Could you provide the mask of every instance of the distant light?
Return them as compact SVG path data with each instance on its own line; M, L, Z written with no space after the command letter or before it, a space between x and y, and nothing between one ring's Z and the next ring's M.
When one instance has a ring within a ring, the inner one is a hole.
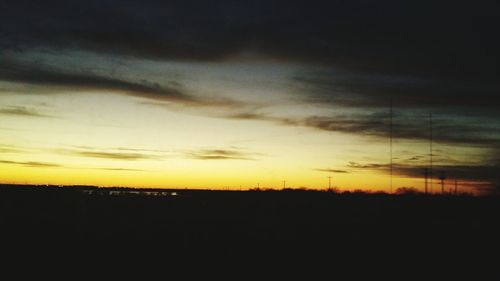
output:
M172 192L171 195L173 196L177 196L178 195L177 192Z

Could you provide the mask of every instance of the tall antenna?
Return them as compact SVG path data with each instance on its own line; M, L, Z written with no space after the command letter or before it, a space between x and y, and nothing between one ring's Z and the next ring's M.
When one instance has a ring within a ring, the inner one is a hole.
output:
M286 180L283 180L283 189L287 188L286 187Z
M391 95L390 102L390 193L392 193L393 185L393 99Z
M430 112L429 115L429 121L430 139L430 155L429 153L430 159L429 177L430 185L430 191L432 194L433 188L433 127L432 112Z
M425 182L425 186L424 193L427 194L428 194L428 179L429 169L427 168L425 168L424 172Z

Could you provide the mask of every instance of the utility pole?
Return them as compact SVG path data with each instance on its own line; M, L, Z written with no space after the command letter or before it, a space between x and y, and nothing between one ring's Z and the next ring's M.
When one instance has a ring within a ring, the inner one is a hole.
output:
M283 189L287 188L286 187L286 182L287 181L283 180Z
M328 176L329 182L329 189L331 189L331 176Z
M459 180L455 179L455 187L454 194L457 195L458 193L458 181Z

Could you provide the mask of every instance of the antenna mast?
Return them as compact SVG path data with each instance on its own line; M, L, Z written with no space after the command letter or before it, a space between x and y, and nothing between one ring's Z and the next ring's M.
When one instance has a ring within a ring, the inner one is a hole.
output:
M392 193L393 187L393 99L391 95L390 102L390 193Z
M430 112L429 115L429 121L430 139L430 155L429 153L430 159L429 180L430 184L430 191L432 194L433 188L433 145L433 129L432 112Z

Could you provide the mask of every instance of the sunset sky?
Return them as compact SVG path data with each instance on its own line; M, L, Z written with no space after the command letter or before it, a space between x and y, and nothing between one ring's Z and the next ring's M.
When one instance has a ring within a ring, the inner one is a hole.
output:
M447 189L452 188L456 179L464 192L500 187L500 102L498 12L485 6L440 5L432 1L223 1L45 1L5 0L0 2L0 183L17 183L184 188L282 188L284 179L287 187L327 188L329 175L333 185L343 190L361 189L390 191L390 105L393 104L393 188L408 187L423 189L423 172L429 165L429 113L433 116L434 191L440 190L438 177L443 173L447 179Z

